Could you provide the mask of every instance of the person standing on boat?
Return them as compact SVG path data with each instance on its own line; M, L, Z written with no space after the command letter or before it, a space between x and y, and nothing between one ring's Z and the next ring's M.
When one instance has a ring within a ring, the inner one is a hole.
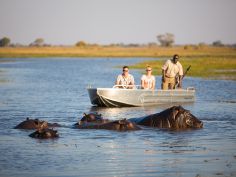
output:
M174 89L176 81L176 78L174 77L178 76L179 84L178 83L178 88L182 88L182 82L183 72L183 68L181 64L178 60L179 60L179 55L175 54L172 59L173 60L168 59L162 67L162 89L165 90L170 89Z
M121 85L118 87L123 88L130 89L134 88L134 77L130 74L129 73L129 68L128 66L124 66L123 69L123 73L119 75L118 76L116 81L116 85Z
M141 88L144 89L150 89L154 90L155 88L155 78L152 74L152 68L149 66L147 66L146 69L146 74L144 75L142 75L141 80Z

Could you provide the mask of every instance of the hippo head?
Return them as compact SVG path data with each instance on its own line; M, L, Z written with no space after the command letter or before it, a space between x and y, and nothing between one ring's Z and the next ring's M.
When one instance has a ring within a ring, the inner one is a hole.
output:
M35 138L44 139L55 138L59 137L57 130L49 129L45 128L42 128L38 129L38 130L34 132L29 135L30 137Z
M48 126L48 122L39 120L40 119L31 119L27 117L25 121L22 122L15 127L17 129L32 129L47 128Z
M131 122L126 119L122 119L120 120L113 121L109 124L111 124L111 129L121 131L137 130L138 130L142 129L135 124L136 123Z
M175 106L171 108L173 111L173 115L172 115L175 122L175 128L202 128L203 126L203 122L201 121L192 114L191 114L189 110L187 110L180 106Z
M93 122L97 121L102 120L102 118L101 114L94 113L90 113L88 114L84 113L84 115L80 121Z

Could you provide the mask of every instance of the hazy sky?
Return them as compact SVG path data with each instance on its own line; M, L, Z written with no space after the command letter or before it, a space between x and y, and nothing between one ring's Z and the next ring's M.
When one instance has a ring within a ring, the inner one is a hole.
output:
M0 38L6 36L10 38L13 43L19 43L28 44L38 38L44 38L46 43L53 44L75 44L78 40L83 40L90 43L98 43L102 44L117 43L140 43L157 42L156 36L167 32L175 34L176 44L198 43L202 42L209 43L220 39L223 43L236 43L236 0L0 0Z

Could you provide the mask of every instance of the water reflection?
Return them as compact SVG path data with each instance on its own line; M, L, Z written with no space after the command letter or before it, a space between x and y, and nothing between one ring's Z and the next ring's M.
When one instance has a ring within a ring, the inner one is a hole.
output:
M103 115L104 118L112 119L113 120L125 118L129 119L130 118L136 118L141 117L160 112L172 106L178 105L187 106L191 106L194 104L192 103L187 103L183 104L170 104L154 106L146 107L129 107L115 108L99 107L95 106L91 106L91 107L88 112L96 112Z

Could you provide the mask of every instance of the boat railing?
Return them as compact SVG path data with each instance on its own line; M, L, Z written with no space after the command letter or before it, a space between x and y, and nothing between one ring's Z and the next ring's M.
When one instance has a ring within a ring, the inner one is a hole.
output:
M115 88L128 89L141 89L141 85L115 85L111 88Z
M195 91L195 88L193 87L187 87L187 91Z

